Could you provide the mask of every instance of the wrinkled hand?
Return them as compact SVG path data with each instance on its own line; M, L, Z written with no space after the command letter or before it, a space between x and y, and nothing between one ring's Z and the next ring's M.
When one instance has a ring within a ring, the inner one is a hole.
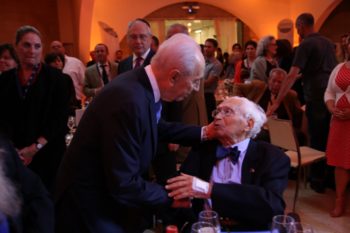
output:
M18 153L20 158L24 164L26 166L30 164L32 160L34 155L37 153L37 149L35 144L33 142L33 144L27 147L25 147L19 150L17 150Z
M175 144L169 143L168 146L168 150L174 152L175 152L179 149L180 145L179 144Z
M170 179L166 182L168 183L165 187L166 189L170 191L169 196L174 198L176 200L187 198L197 198L206 199L210 198L211 193L212 185L196 177L185 174L182 173L181 175Z
M191 208L192 206L191 199L187 198L183 199L174 200L171 206L173 208Z

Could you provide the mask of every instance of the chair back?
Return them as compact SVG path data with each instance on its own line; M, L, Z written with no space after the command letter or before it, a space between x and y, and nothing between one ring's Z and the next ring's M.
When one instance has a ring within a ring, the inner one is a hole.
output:
M269 119L268 117L268 126L270 137L271 144L275 145L284 149L293 151L298 152L298 143L296 140L292 123L290 120L286 120L278 119L270 117Z

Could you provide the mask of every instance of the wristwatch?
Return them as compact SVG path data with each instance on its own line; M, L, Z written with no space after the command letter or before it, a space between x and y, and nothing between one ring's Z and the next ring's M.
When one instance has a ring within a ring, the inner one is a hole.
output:
M44 145L38 142L34 145L36 145L36 149L39 151Z

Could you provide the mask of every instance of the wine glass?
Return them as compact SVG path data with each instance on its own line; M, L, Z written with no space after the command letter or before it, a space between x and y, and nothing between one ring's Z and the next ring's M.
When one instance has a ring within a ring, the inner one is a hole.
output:
M272 221L271 232L274 233L294 233L295 228L293 224L295 223L295 220L291 217L287 215L277 215L273 217Z
M215 228L213 224L207 222L203 222L199 221L199 222L194 223L191 228L191 233L216 233Z
M293 223L294 229L293 233L314 233L314 231L311 225L309 224L307 224L303 223L303 224L299 222L295 222Z
M206 222L210 223L215 227L216 231L216 233L220 233L221 231L221 229L219 219L218 213L214 211L210 210L204 210L199 213L199 217L198 221Z

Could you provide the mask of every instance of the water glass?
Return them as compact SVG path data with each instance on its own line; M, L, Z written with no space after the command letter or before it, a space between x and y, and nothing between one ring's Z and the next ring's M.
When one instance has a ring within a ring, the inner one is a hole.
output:
M311 225L303 223L298 222L294 222L296 223L293 223L294 229L293 233L315 233Z
M210 223L215 227L216 231L216 233L220 233L221 231L221 229L219 219L218 213L214 211L210 210L204 210L200 212L199 215L198 221L206 222Z
M194 223L191 228L191 233L214 233L216 232L215 229L214 225L208 222L203 222L199 221L199 222Z
M291 217L287 215L276 215L278 216L274 216L272 220L271 232L274 233L294 233L295 229L294 222L295 224L295 220Z

